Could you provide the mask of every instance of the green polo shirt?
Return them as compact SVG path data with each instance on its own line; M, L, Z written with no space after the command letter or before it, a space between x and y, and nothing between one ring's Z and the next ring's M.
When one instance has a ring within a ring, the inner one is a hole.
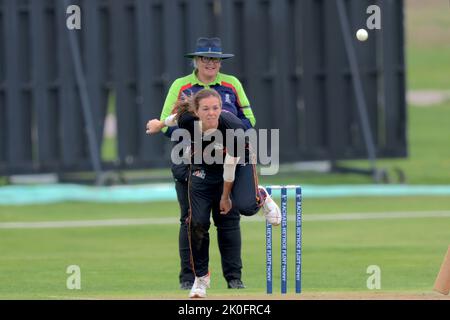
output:
M248 99L240 82L236 77L218 72L215 80L210 83L206 84L200 81L196 75L196 69L192 73L186 76L176 79L171 86L167 95L161 114L160 120L164 121L171 113L174 105L183 93L189 96L205 88L210 88L216 90L221 96L223 109L232 113L242 120L242 121L247 128L255 125L256 121ZM166 127L161 131L166 132L168 128Z

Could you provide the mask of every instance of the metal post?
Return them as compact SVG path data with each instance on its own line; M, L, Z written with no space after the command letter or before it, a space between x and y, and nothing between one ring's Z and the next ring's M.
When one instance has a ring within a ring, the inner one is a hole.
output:
M76 31L67 29L69 41L74 67L77 85L78 85L83 115L85 122L88 139L89 153L92 165L96 175L96 184L98 184L102 175L102 170L99 149L97 141L91 106L86 83L86 79L82 63L80 49L76 37ZM65 5L67 8L70 4L68 0L64 0Z
M367 112L367 107L358 65L355 50L353 46L351 36L352 32L350 28L347 14L343 0L336 0L339 18L347 55L349 61L352 78L353 87L359 116L361 122L361 126L367 152L374 179L377 179L376 164L376 153L374 141L371 130Z

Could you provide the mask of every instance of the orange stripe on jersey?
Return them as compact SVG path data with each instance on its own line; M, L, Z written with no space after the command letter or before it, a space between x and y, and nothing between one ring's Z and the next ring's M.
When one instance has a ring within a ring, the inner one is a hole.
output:
M187 84L181 87L178 95L178 99L180 99L180 97L184 90L188 89L188 88L192 87L192 84L190 83Z
M190 264L195 277L196 276L195 265L192 250L192 216L191 195L191 165L189 165L189 169L188 188L188 201L189 205L187 223L189 250Z
M188 89L193 86L191 85L193 84L189 83L185 85L180 88L177 100L180 100L181 94L182 94L184 90ZM176 114L177 112L177 110L175 110L175 106L177 104L174 104L174 106L173 106L171 114Z

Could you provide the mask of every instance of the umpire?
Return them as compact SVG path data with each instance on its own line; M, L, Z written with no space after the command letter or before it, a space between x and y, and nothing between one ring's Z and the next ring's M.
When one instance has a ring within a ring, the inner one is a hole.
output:
M182 95L190 96L205 88L212 88L220 94L223 104L223 110L233 113L241 120L245 128L249 129L255 125L255 119L247 97L241 83L236 77L220 73L221 61L232 57L235 55L222 53L221 42L220 38L198 38L195 52L187 54L184 57L192 59L194 68L193 72L186 76L176 79L171 86L167 95L160 118L162 122L171 114L173 106ZM188 174L188 165L182 164L178 165L172 164L172 173L174 178L178 201L180 206L179 252L181 261L181 268L179 276L180 288L190 290L193 285L195 277L191 268L187 219L189 215L188 186L187 182ZM245 287L241 279L242 262L241 257L241 242L240 219L239 213L234 212L239 216L231 226L220 223L216 223L218 244L221 257L223 275L231 289L240 289ZM166 127L162 130L169 139L176 127Z

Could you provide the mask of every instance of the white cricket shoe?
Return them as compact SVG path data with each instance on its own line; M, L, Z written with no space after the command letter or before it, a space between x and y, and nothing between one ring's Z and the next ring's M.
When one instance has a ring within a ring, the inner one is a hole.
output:
M194 285L193 285L189 295L189 298L205 298L206 296L206 289L210 287L210 272L208 272L208 274L204 276L200 277L195 277Z
M275 226L276 226L280 225L281 221L281 214L279 206L276 203L271 197L270 195L264 187L260 186L258 188L260 193L262 197L263 205L263 211L267 222Z

